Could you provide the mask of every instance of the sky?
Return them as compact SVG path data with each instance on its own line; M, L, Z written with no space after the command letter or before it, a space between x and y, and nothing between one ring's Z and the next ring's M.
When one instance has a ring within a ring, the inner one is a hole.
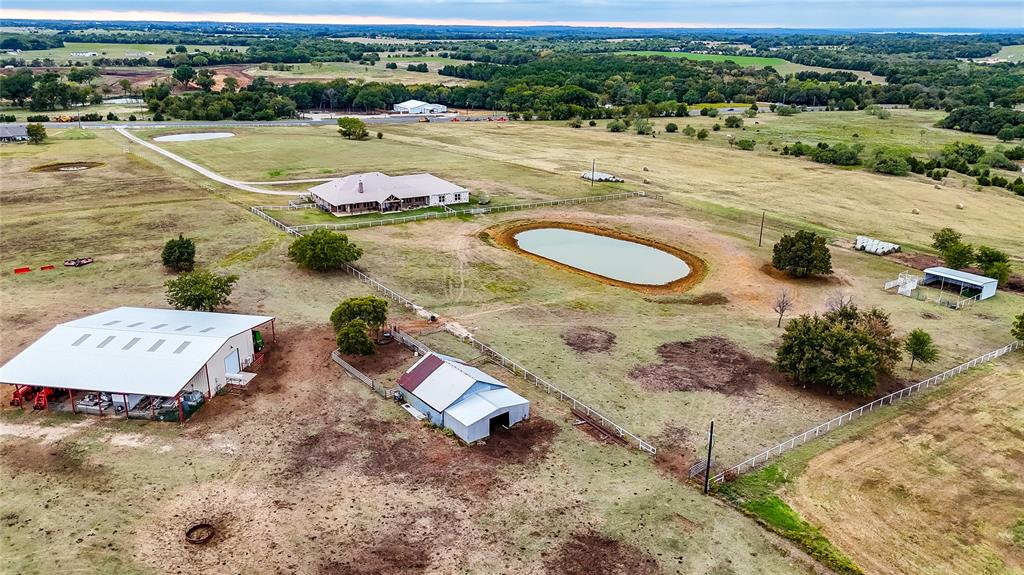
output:
M274 22L342 24L377 24L558 25L645 27L856 28L1024 28L1024 0L376 0L360 2L325 0L48 0L1 0L0 19L158 20L169 21Z

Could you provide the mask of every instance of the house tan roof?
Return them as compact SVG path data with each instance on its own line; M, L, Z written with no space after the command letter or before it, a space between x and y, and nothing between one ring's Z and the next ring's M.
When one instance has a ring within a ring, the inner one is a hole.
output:
M313 195L334 206L366 202L383 202L392 196L402 199L466 192L467 189L428 173L424 173L401 176L389 176L380 172L370 172L359 174L354 174L327 182L309 189Z

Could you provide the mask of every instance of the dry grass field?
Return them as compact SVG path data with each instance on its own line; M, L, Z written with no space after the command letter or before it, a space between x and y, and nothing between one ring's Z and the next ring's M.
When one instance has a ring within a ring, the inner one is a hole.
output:
M248 212L247 206L282 201L221 186L109 131L53 131L47 145L0 147L1 270L90 255L97 263L78 269L0 275L0 360L6 360L57 322L118 305L163 305L162 243L180 232L197 240L200 265L241 276L228 310L277 315L279 341L251 394L216 398L185 426L21 412L0 403L0 545L13 551L13 572L42 573L75 568L96 573L235 572L332 574L351 573L807 573L799 554L759 528L752 519L680 482L712 417L719 426L719 463L728 463L856 404L793 387L772 373L768 364L780 333L769 302L784 287L797 293L797 313L820 311L837 291L890 312L900 334L919 326L931 332L942 351L937 365L911 372L901 365L894 386L1007 343L1010 318L1022 308L1021 297L1006 294L959 312L881 292L880 285L906 268L892 260L850 251L842 241L860 233L921 247L936 228L953 224L970 240L1007 249L1020 262L1019 229L1024 202L1008 195L881 176L670 138L647 138L545 123L381 125L384 140L345 141L330 127L234 129L234 139L164 144L169 149L229 177L247 181L331 176L371 170L399 173L430 171L506 203L640 189L664 196L356 230L348 234L365 252L359 267L473 333L660 446L658 459L599 441L575 425L565 405L501 371L494 373L533 401L532 422L517 432L468 449L416 423L397 405L381 400L329 362L333 342L326 318L338 300L368 291L346 275L301 273L285 258L289 239ZM656 297L604 284L513 253L489 240L493 230L523 220L557 220L598 226L660 241L698 255L708 266L706 278L687 293ZM797 283L766 270L773 242L796 225L822 231L832 238L834 279ZM202 549L183 543L183 529L201 517L213 519L222 533ZM365 368L391 382L414 358L391 351ZM599 169L624 176L627 184L590 186L577 176L596 157ZM453 337L437 332L422 339L436 349L469 358L477 355ZM81 172L32 171L57 161L101 164ZM762 247L757 244L761 208L771 211ZM397 309L393 319L416 330L425 327Z
M534 419L518 433L469 449L425 428L342 373L328 358L333 343L325 317L339 299L367 292L347 276L300 273L283 258L288 239L246 212L238 197L172 168L154 155L126 153L119 135L98 131L92 139L67 139L57 130L46 146L3 147L3 268L58 263L65 257L91 255L98 260L89 267L1 276L2 359L7 359L57 322L118 305L163 305L162 283L169 277L157 264L161 243L180 232L197 239L201 265L242 275L228 310L277 315L279 339L252 395L218 397L183 428L169 424L60 416L0 406L0 545L7 549L5 569L29 575L78 570L91 573L235 572L324 574L345 573L578 573L581 565L592 565L606 573L807 573L802 563L748 519L663 473L648 456L598 441L575 427L564 406L504 374L499 374L533 401ZM203 517L218 525L218 539L201 550L184 543L183 530ZM81 172L30 171L59 160L103 164ZM372 375L392 378L414 359L405 353L405 360ZM395 321L410 320L396 309Z
M869 573L889 575L935 575L951 573L1024 574L1024 422L1024 360L1019 353L962 385L956 385L936 398L811 459L800 476L783 490L783 497L807 519L820 526L825 534Z

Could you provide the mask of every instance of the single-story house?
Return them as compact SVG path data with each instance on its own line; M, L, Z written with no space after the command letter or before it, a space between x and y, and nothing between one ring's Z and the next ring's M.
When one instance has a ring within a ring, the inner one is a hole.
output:
M924 270L924 276L921 284L930 287L936 287L944 291L949 290L958 291L961 296L970 298L976 296L979 301L995 296L998 283L997 279L943 267L932 267Z
M462 204L470 202L470 192L461 186L427 173L398 176L389 176L380 172L354 174L315 186L309 190L316 205L322 210L338 216L372 212L381 213L455 204Z
M29 138L26 125L8 124L0 124L0 142L9 142L28 141Z
M20 394L24 388L48 394L67 393L70 410L103 413L104 409L126 415L139 408L133 416L158 418L158 410L170 411L175 419L185 419L182 396L210 398L227 385L244 386L256 376L252 370L262 363L265 350L261 326L267 326L273 335L273 317L146 308L120 307L57 325L0 368L0 382L16 386L15 394Z
M71 57L93 57L98 56L98 53L94 51L76 51L71 53Z
M406 114L430 114L443 113L447 112L447 107L443 105L429 103L417 100L408 100L401 103L395 104L393 108L395 112Z
M399 378L399 384L405 401L428 418L433 424L450 429L463 441L470 443L487 438L492 432L501 426L509 427L529 417L529 401L511 390L504 384L488 374L455 358L431 352L423 357Z

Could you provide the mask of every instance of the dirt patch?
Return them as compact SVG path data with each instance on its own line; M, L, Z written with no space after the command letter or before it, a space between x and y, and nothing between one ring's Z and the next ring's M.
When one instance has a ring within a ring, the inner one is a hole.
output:
M545 563L547 573L554 575L589 575L595 573L607 575L653 575L660 572L657 562L651 555L632 546L610 538L594 531L590 531L575 535L561 546Z
M704 337L688 342L673 342L662 344L657 351L662 363L637 366L629 374L644 388L653 391L693 391L706 390L732 395L746 394L754 391L759 384L771 382L781 377L769 361L752 356L725 338L717 337Z
M940 316L932 312L921 312L921 317L925 319L934 320L940 319Z
M677 426L668 426L655 440L658 450L655 460L655 464L661 471L674 478L684 481L689 478L689 470L698 460L697 450L692 433L688 428Z
M578 353L587 353L608 352L614 345L617 337L614 333L604 329L592 326L579 326L577 327L571 327L562 332L561 337L564 343Z
M776 269L771 263L766 262L761 266L760 271L766 275L780 282L797 283L808 285L848 285L850 283L835 275L822 276L818 275L801 278L794 277L785 271Z
M709 293L691 297L652 297L644 298L645 301L657 304L677 304L706 306L723 305L728 304L730 301L726 295L718 292Z
M548 221L533 221L525 222L521 220L501 223L485 231L492 240L505 248L535 260L540 261L560 269L586 276L606 284L630 289L648 294L662 294L679 293L687 290L705 278L706 266L703 260L681 248L617 230L583 224ZM654 286L630 283L609 278L589 272L522 250L514 236L521 232L540 228L558 228L583 232L637 243L669 253L684 261L690 269L690 273L683 278L661 285Z
M557 425L537 415L508 430L500 429L484 442L466 446L424 425L367 419L357 432L351 433L328 428L300 440L293 445L289 472L297 475L338 467L356 461L367 475L390 481L407 481L412 484L428 483L439 486L458 485L477 495L484 495L501 482L499 475L505 465L530 465L543 460L559 430Z
M375 354L367 356L355 355L342 355L342 359L367 376L373 378L400 368L409 368L415 358L413 352L398 342L392 340L391 344L377 345Z
M50 172L73 173L103 166L104 164L100 162L61 162L42 165L31 168L30 171L35 172Z
M56 474L63 477L76 477L87 478L101 471L87 461L84 449L74 442L43 443L25 440L6 444L0 447L0 457L6 466L16 472L31 472L43 474Z

